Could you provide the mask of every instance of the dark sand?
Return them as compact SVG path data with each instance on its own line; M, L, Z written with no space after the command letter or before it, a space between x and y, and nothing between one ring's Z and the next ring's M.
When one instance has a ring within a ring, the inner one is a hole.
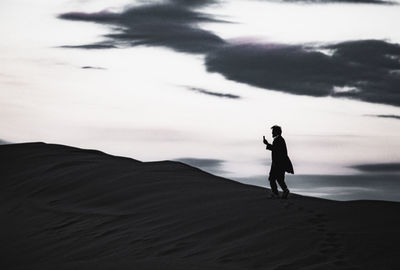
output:
M0 269L154 269L272 269L276 270L293 269L400 269L400 203L377 201L363 201L341 202L294 195L287 200L268 198L268 190L235 182L215 176L181 163L167 161L146 163L127 158L113 156L97 151L43 143L0 145L0 212L1 216L0 239Z

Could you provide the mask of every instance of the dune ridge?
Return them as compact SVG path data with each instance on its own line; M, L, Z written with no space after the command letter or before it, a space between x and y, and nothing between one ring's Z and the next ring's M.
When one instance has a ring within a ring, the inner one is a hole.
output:
M81 149L62 145L39 143L0 145L0 207L1 221L0 238L1 248L0 269L272 269L276 270L299 269L400 269L400 264L398 259L400 234L400 203L379 201L360 201L340 202L302 196L294 194L287 200L269 199L267 189L243 184L215 176L185 164L171 161L143 162L128 158L109 155L99 151Z

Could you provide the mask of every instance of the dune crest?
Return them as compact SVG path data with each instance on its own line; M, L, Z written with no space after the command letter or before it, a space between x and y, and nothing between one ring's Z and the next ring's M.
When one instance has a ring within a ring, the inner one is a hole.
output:
M179 162L166 161L158 162L142 162L128 158L113 156L94 150L86 150L67 146L41 143L0 145L1 253L0 269L276 269L400 269L400 263L398 259L400 234L400 203L376 201L363 201L341 202L294 195L288 200L276 200L268 198L266 189L242 184L207 173Z

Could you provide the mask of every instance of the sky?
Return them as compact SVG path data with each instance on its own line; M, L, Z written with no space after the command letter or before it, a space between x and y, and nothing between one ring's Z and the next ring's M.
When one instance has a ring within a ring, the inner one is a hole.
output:
M178 160L227 178L254 185L266 186L271 157L262 142L263 134L272 143L270 126L281 125L296 175L288 176L290 190L301 194L339 200L372 199L400 201L400 62L400 33L395 27L400 24L400 3L369 0L311 1L223 0L161 0L157 1L87 0L33 1L21 0L1 0L0 8L0 143L13 143L41 141L95 149L144 161L163 160Z

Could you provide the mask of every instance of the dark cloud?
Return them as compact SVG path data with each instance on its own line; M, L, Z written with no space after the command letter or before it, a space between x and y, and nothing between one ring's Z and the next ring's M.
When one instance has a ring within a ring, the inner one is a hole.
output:
M399 172L400 174L400 163L376 163L374 164L364 164L351 166L351 168L352 168L365 172L377 172L382 173L386 172L388 173Z
M60 46L62 48L81 49L106 49L117 48L117 46L113 44L105 43L95 43L95 44L77 45L68 45Z
M217 72L223 75L228 79L260 87L292 94L320 97L330 96L335 97L357 99L362 101L400 106L400 45L379 40L359 40L326 45L241 44L229 44L221 38L209 31L199 28L198 24L206 22L223 22L207 14L193 10L194 6L209 4L215 1L184 1L172 0L159 4L155 4L132 7L120 13L105 11L94 13L73 12L62 14L58 17L63 19L92 22L111 25L113 32L107 35L108 40L93 44L63 46L68 48L101 49L139 45L154 46L164 46L180 52L205 54L205 64L209 72ZM201 93L213 95L213 92L199 89ZM234 98L234 96L224 96Z
M224 171L221 168L224 162L223 160L215 159L196 158L192 158L186 157L188 158L183 158L177 159L175 160L186 164L187 164L191 166L196 167L211 173L221 173Z
M236 99L240 99L241 97L237 95L227 93L223 93L213 92L200 88L194 87L187 87L188 90L194 91L200 93L209 95L222 98Z
M0 145L6 144L10 144L10 142L0 139Z
M243 44L224 46L208 54L206 58L206 65L209 72L219 72L229 79L268 89L281 91L293 94L321 97L325 96L342 97L357 99L369 102L400 106L400 73L400 45L377 40L359 40L323 46L282 45L278 44Z
M283 0L280 2L286 2L291 3L289 2L296 3L316 4L331 3L346 3L365 4L396 4L396 3L392 1L372 0Z
M140 45L163 46L179 51L193 53L205 53L216 48L225 43L221 38L211 32L199 28L197 24L203 22L221 22L204 13L194 11L184 5L168 4L157 4L129 8L121 13L116 13L105 11L94 13L71 12L59 15L59 18L71 20L84 21L114 25L116 32L105 36L112 40L114 44L106 44L104 48L109 48L109 46L135 46ZM90 44L88 45L78 45L83 48L100 48L101 44ZM199 3L205 1L190 1ZM67 46L76 48L78 46Z
M186 7L180 5L164 4L155 4L151 5L147 5L132 7L120 13L116 13L108 11L103 11L94 13L76 12L70 12L59 15L59 18L63 19L83 21L89 21L99 23L112 23L123 26L134 26L142 24L153 24L155 23L160 24L164 23L168 24L175 23L188 23L211 22L221 22L204 13L194 11Z
M167 2L169 2L173 4L175 4L183 6L191 6L195 7L198 6L202 6L216 3L220 1L221 0L171 0Z
M368 174L363 174L359 175L300 175L295 177L288 176L288 184L301 192L304 192L310 195L314 193L326 198L340 200L358 200L362 199L375 200L381 200L400 201L400 190L399 175L376 174L372 175Z
M102 67L90 66L82 66L81 69L91 69L100 70L104 70L106 69Z
M292 192L305 195L336 200L377 200L400 201L400 180L398 174L363 174L359 175L286 175L287 183ZM269 183L266 176L255 176L253 177L233 179L243 183L261 186L267 186L269 189Z
M367 116L371 116L381 118L388 118L399 119L400 121L400 115L365 115Z

